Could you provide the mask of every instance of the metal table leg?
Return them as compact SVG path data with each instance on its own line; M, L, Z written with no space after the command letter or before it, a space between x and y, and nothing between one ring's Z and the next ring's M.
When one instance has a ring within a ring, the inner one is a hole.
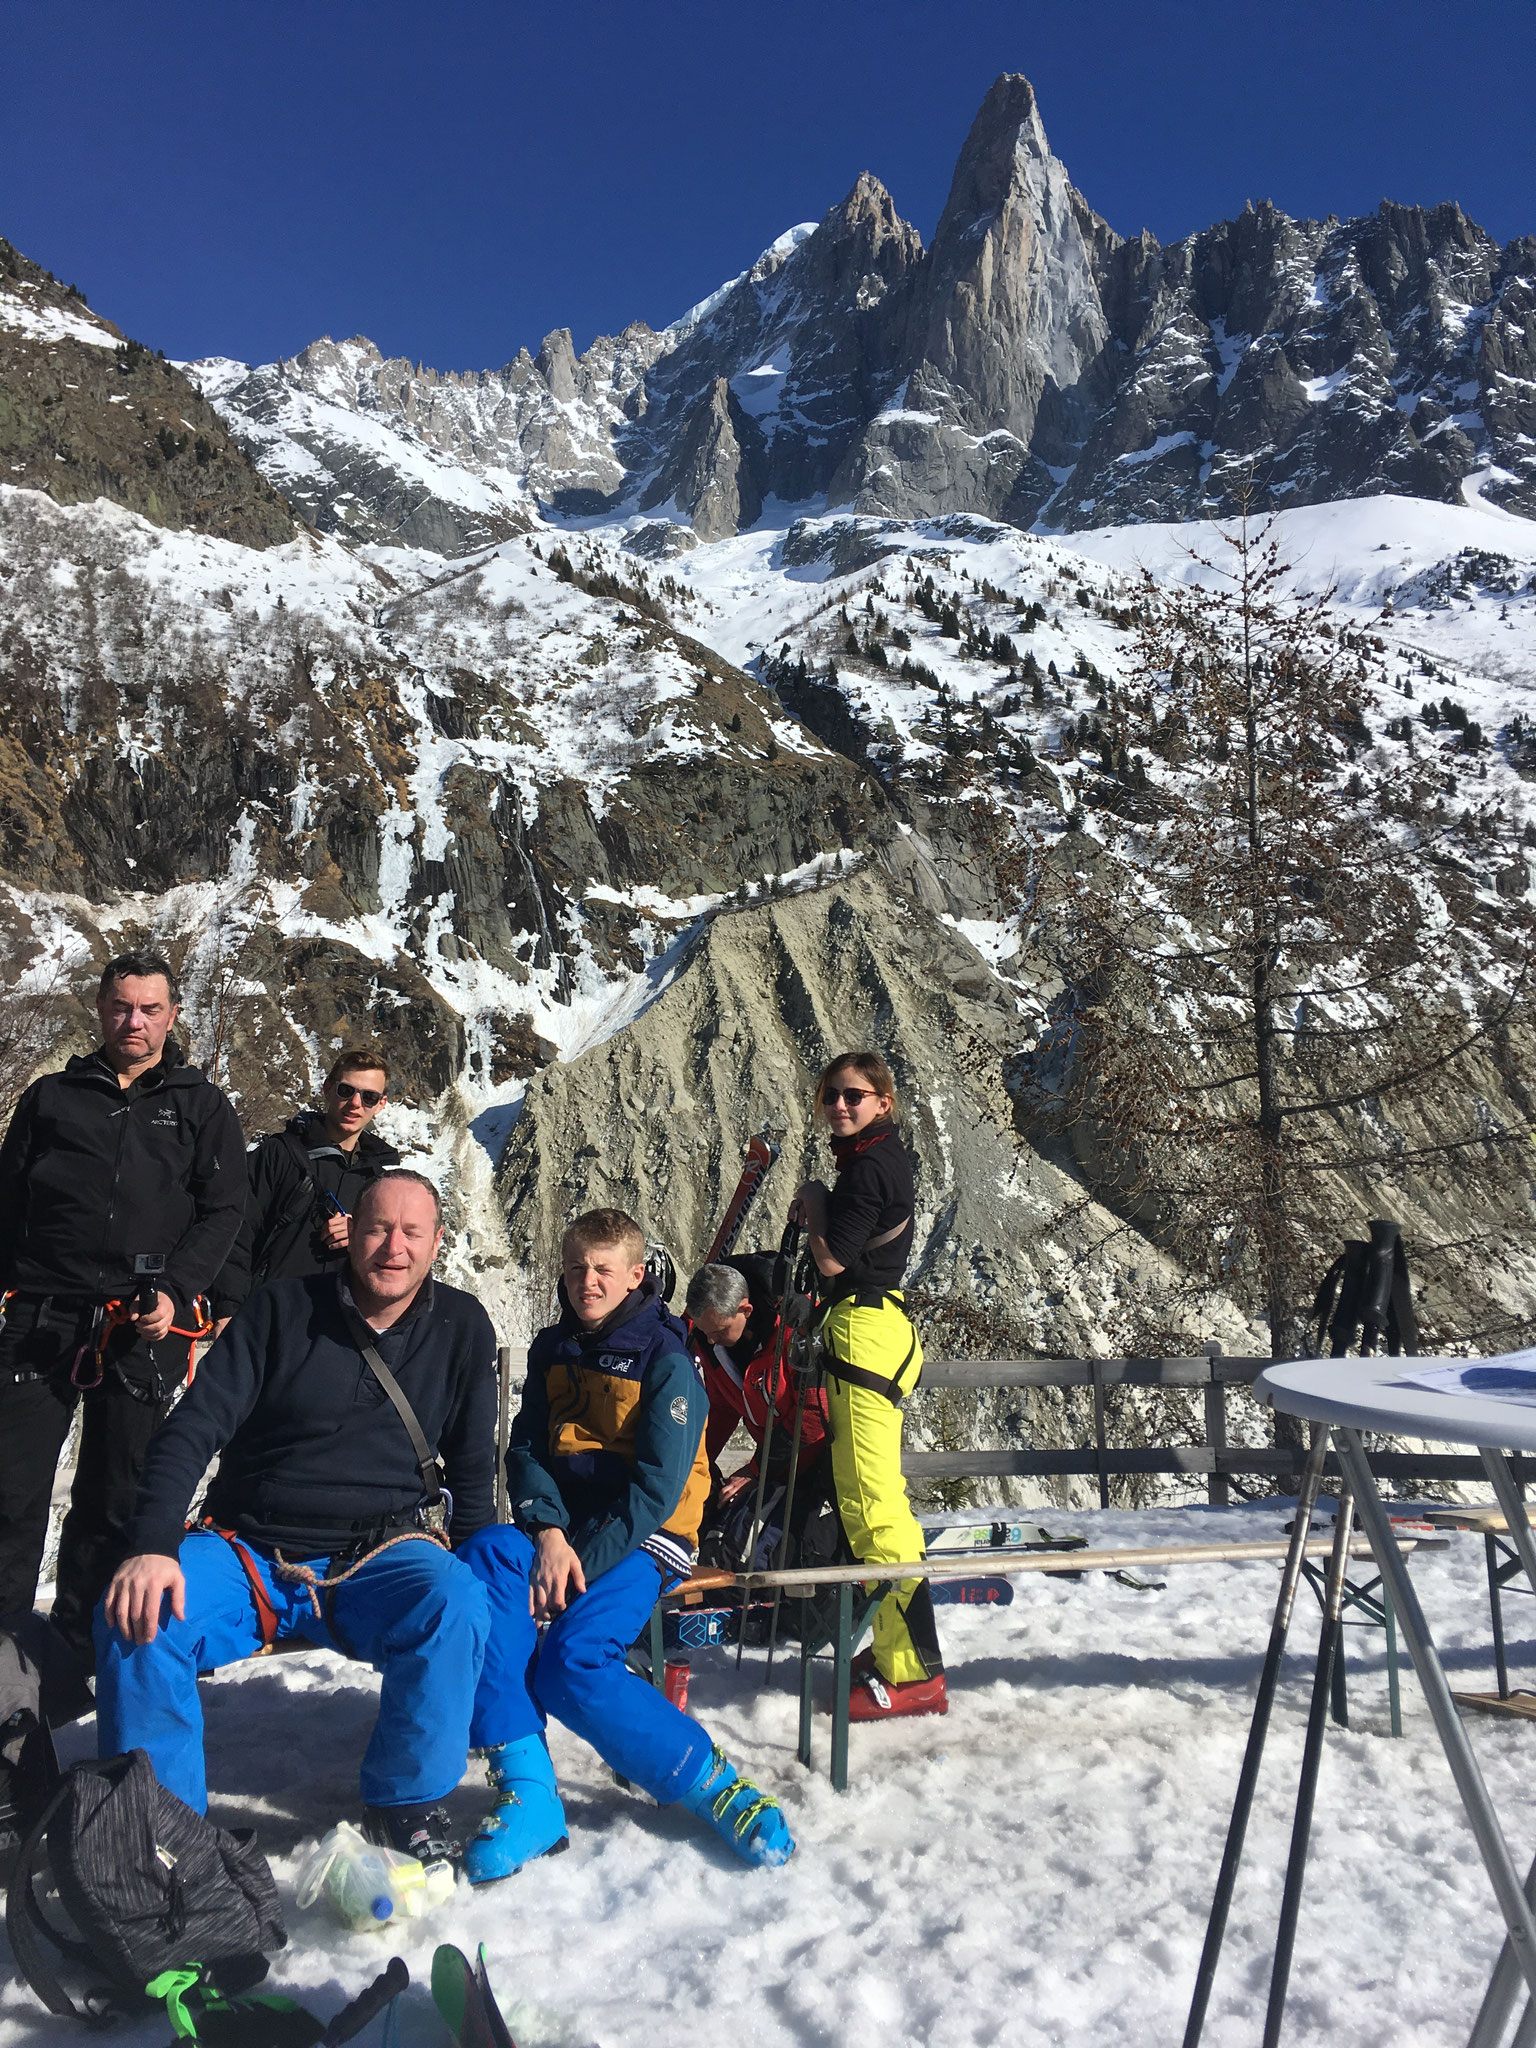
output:
M1390 1594L1383 1588L1383 1620L1386 1637L1390 1729L1393 1737L1401 1738L1403 1732L1401 1714L1400 1680L1395 1617Z
M1386 1589L1391 1596L1416 1673L1509 1933L1515 1965L1510 1974L1510 2003L1520 1978L1536 1992L1536 1925L1468 1737L1457 1710L1418 1598L1394 1537L1356 1430L1342 1427L1335 1432L1341 1461L1355 1494L1357 1509ZM1493 2033L1472 2038L1476 2048L1494 2048L1508 2010ZM1514 1509L1536 1562L1536 1549L1516 1494Z
M1322 1475L1330 1431L1322 1424L1313 1422L1292 1533L1245 1751L1184 2037L1184 2048L1196 2048L1201 2038L1241 1860L1297 1592L1305 1561L1305 1546Z
M1329 1696L1341 1646L1343 1597L1352 1527L1352 1498L1347 1477L1339 1497L1311 1702L1263 2034L1263 2048L1279 2048L1309 1847L1312 1816L1325 1736Z
M840 1792L847 1790L850 1673L853 1629L853 1586L845 1582L839 1586L835 1651L830 1774L833 1788Z
M1507 1533L1532 1586L1536 1591L1536 1546L1520 1491L1503 1451L1483 1446L1479 1453L1499 1505L1505 1516ZM1521 1968L1514 1945L1506 1938L1470 2039L1468 2048L1497 2048L1519 1992ZM1494 1617L1501 1697L1508 1697L1500 1601L1501 1574L1496 1539L1490 1534L1486 1539L1489 1575L1491 1612ZM1536 2048L1536 2003L1528 2002L1511 2048ZM1536 1909L1536 1864L1534 1860L1526 1879L1525 1896L1529 1908Z
M1495 1659L1497 1686L1499 1698L1507 1700L1510 1696L1501 1596L1501 1564L1497 1539L1491 1531L1484 1534L1485 1554L1489 1593L1490 1615Z
M1505 1518L1507 1534L1524 1567L1529 1584L1536 1590L1536 1543L1519 1489L1505 1453L1493 1447L1483 1446L1478 1452Z
M802 1605L799 1737L797 1752L798 1761L808 1769L812 1763L812 1735L814 1695L814 1654L810 1639L811 1633L807 1613L810 1603L806 1600Z

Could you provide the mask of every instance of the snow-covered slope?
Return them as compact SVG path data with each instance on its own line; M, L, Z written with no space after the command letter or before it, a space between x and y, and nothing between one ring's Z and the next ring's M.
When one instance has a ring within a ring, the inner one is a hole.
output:
M351 1936L292 1902L298 1846L356 1808L356 1768L376 1706L377 1678L325 1652L225 1668L203 1686L214 1819L255 1827L275 1866L291 1937L269 1980L325 2019L401 1952L414 1978L401 2013L404 2048L443 2039L427 1988L435 1945L482 1943L519 2048L715 2048L727 2038L777 2048L824 2042L924 2048L1139 2048L1178 2041L1187 2013L1278 1580L1266 1563L1160 1570L1166 1591L1136 1591L1095 1573L1080 1582L1024 1577L1009 1609L941 1608L951 1699L948 1718L851 1731L849 1792L836 1795L825 1778L830 1721L817 1713L815 1775L795 1763L797 1660L781 1653L771 1689L761 1687L763 1652L693 1651L690 1707L736 1762L784 1803L799 1852L782 1872L749 1873L683 1815L619 1787L593 1753L555 1723L549 1735L572 1826L569 1852L382 1936ZM1499 1947L1501 1922L1416 1683L1403 1669L1404 1739L1390 1738L1381 1635L1347 1629L1350 1728L1329 1728L1284 2038L1296 2048L1371 2048L1387 2039L1465 2040ZM1232 2048L1260 2034L1316 1643L1313 1602L1298 1607L1206 2039ZM1412 1573L1455 1687L1493 1685L1480 1543L1468 1534L1412 1560ZM1251 1509L1053 1517L1103 1546L1276 1539L1288 1514L1274 1502ZM1484 1716L1472 1732L1496 1805L1516 1839L1527 1795L1529 1730ZM41 2009L11 1980L0 1989L0 2048L23 2048L43 2037ZM486 1796L477 1770L449 1801L457 1821L473 1827ZM1517 1683L1536 1656L1521 1611L1509 1610ZM125 2048L159 2048L163 2020L117 2029ZM91 1753L90 1722L65 1732L68 1756Z

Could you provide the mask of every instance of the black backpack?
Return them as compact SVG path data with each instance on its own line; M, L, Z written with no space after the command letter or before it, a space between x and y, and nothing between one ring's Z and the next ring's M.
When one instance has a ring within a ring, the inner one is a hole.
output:
M146 2007L145 1985L163 1970L201 1964L226 1989L246 1989L267 1974L263 1952L285 1946L286 1935L272 1874L249 1829L229 1833L197 1814L158 1783L145 1750L137 1749L119 1757L79 1763L66 1773L22 1845L6 1899L6 1928L18 1970L45 2006L57 2015L89 2018ZM73 1926L68 1933L48 1921L38 1897L45 1853L54 1893ZM60 1980L60 1963L83 1982L83 2015Z

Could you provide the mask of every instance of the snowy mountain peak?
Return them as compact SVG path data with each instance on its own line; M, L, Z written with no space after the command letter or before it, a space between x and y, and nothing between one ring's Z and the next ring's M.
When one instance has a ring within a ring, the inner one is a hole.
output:
M1003 74L988 92L965 140L931 250L869 171L817 223L799 223L660 334L638 322L578 353L566 328L496 370L447 374L382 357L370 341L315 342L293 359L234 376L223 361L193 369L252 457L313 523L347 537L463 554L545 517L631 522L645 512L711 535L756 521L769 503L914 518L960 513L1056 529L1224 512L1250 477L1262 505L1286 507L1384 491L1458 502L1464 490L1536 516L1536 238L1499 247L1452 202L1426 210L1387 202L1361 220L1294 221L1267 200L1165 249L1146 231L1127 242L1088 204L1050 147L1035 91L1021 74Z

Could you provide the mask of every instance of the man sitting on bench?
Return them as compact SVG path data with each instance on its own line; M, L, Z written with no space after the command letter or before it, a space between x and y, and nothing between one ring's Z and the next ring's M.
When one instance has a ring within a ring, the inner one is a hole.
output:
M435 1864L454 1865L460 1852L439 1803L461 1780L488 1628L486 1588L450 1551L493 1519L496 1409L495 1336L485 1310L468 1294L433 1281L431 1269L442 1241L440 1197L420 1174L394 1169L358 1197L344 1272L274 1281L241 1308L148 1451L132 1528L132 1553L114 1576L96 1619L98 1731L102 1755L144 1747L162 1783L198 1812L207 1808L198 1673L252 1655L265 1643L296 1635L372 1664L383 1678L377 1721L360 1769L365 1828L372 1838ZM221 1454L200 1529L185 1533L186 1510L212 1457ZM434 1451L453 1505L447 1522Z

